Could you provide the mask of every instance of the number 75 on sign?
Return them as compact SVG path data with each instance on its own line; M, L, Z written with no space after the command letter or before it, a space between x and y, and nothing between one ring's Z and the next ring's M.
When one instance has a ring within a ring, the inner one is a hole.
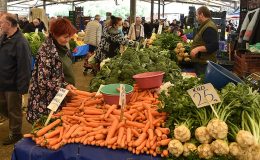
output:
M218 94L211 83L206 83L208 84L201 85L188 90L187 92L191 97L193 101L197 107L198 108L204 107L210 105L218 103L222 102L221 101L218 95Z

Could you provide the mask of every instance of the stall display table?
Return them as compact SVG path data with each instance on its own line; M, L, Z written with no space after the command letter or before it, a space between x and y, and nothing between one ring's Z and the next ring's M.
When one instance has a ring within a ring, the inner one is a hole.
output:
M159 160L162 158L158 157L154 157L150 155L135 155L131 153L126 150L114 150L103 147L99 147L79 144L77 143L72 144L68 144L56 151L50 150L36 145L34 141L33 141L29 138L23 138L23 139L16 143L14 147L14 150L12 154L12 159L10 160Z

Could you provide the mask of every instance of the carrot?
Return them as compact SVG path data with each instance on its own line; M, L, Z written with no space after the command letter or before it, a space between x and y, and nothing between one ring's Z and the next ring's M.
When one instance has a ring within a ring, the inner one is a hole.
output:
M110 106L110 107L107 111L104 117L104 118L108 118L110 113L114 111L113 110L117 109L116 108L116 105L114 105Z
M105 135L100 133L95 135L95 140L101 140L105 139Z
M147 131L149 136L149 140L152 140L154 136L154 130L150 128L151 129L147 129L149 130Z
M128 120L132 120L132 117L129 113L125 112L124 111L124 115ZM120 115L121 113L121 111L116 109L114 109L112 113L116 115Z
M112 145L112 144L116 143L117 139L117 135L116 137L110 138L110 139L106 141L108 145Z
M32 138L34 135L30 133L26 134L24 134L23 137L26 138Z
M56 127L54 131L50 132L45 134L44 137L48 139L49 138L51 138L55 136L60 133L61 129L61 127Z
M146 141L148 141L149 140L145 140L140 144L142 145L139 145L136 149L136 150L140 150L139 151L143 149L145 146L146 145Z
M129 143L130 142L132 138L131 129L129 128L127 128L127 136L126 140L127 138L127 143Z
M61 119L58 119L48 125L44 127L38 131L37 132L36 134L38 137L44 135L46 133L61 122Z
M163 122L163 117L160 117L158 118L153 121L153 125L156 125L157 123L161 123L162 120Z
M62 115L74 115L75 111L63 110L59 113Z
M88 127L97 127L101 125L100 123L94 122L87 122L86 125Z
M161 140L163 140L168 138L166 134L163 134L161 138L163 139Z
M147 132L147 130L148 130L150 126L150 122L148 121L143 129L143 132Z
M162 134L161 130L160 130L156 128L155 131L156 135L159 137L163 136L162 135Z
M145 115L140 112L138 112L138 113L142 120L145 120L146 119Z
M107 136L106 141L110 140L114 135L116 131L117 127L119 123L119 120L118 119L114 119L114 120L110 128L109 129Z
M136 113L133 114L132 117L131 121L135 120L135 118L139 115L137 111Z
M150 148L150 140L147 140L146 142L146 146L144 147L149 148Z
M87 106L91 105L98 104L102 103L104 101L101 99L93 99L95 100L90 100L85 103L84 105Z
M164 134L168 135L170 133L170 129L168 128L163 128L157 127L157 129L158 129Z
M163 146L168 145L171 140L172 139L163 139L165 140L160 140L162 141L158 142L160 146Z
M126 145L126 135L123 135L123 137L121 141L120 145L123 149Z
M68 138L66 139L70 138L71 134L76 130L79 125L77 124L75 125L73 125L64 136L64 138Z
M143 128L146 126L142 123L135 122L127 120L126 121L126 125L128 125L139 128Z
M73 90L77 95L87 96L88 97L92 97L96 95L93 93L83 91L79 90Z
M161 137L157 137L157 139L156 139L158 142L162 140L162 138Z
M139 132L138 134L137 130L132 128L131 130L132 132L135 136L135 137L139 137Z
M138 138L133 144L133 145L137 147L138 146L146 139L147 135L146 133L142 133Z
M138 96L138 92L134 92L131 97L130 100L131 102L135 102Z
M150 142L150 146L153 146L155 143L157 139L157 136L154 136L152 140Z
M163 150L162 154L163 154L164 157L168 157L169 155L169 154L168 150Z
M124 134L124 129L125 128L121 127L120 126L118 134L117 142L118 146L121 142Z
M62 110L75 111L77 111L79 109L74 107L69 107L65 106L67 107L62 107Z
M84 113L87 115L99 115L103 114L103 111L98 110L86 109L85 108Z

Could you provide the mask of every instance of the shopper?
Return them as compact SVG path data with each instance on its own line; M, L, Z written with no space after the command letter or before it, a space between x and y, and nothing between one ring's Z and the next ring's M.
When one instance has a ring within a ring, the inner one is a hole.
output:
M182 38L183 42L187 43L187 36L183 33L183 29L179 29L177 32L177 35Z
M31 72L31 53L30 48L28 42L24 37L22 33L18 27L18 22L16 18L13 14L8 13L4 13L0 18L0 28L3 33L0 37L0 101L4 102L3 109L7 110L7 115L6 115L9 119L9 136L3 141L3 145L7 145L12 144L16 142L22 138L21 130L22 128L22 95L27 93L29 85L30 78Z
M26 17L21 17L18 22L19 24L20 29L23 30L24 29L24 25L25 27L29 22Z
M88 59L93 55L95 50L96 50L97 45L100 43L102 31L102 27L100 23L100 15L96 15L94 20L89 22L88 23L85 30L85 37L84 42L89 45L89 50L86 56L84 64L85 72L88 69L92 69L92 64L91 66L88 62Z
M42 31L46 32L47 30L47 29L43 21L39 18L37 18L39 22L38 28L39 30L39 32L44 32Z
M143 27L144 25L144 32L145 38L149 39L151 37L153 28L152 24L149 22L145 21Z
M129 23L126 19L123 24L123 28L122 29L124 36L127 36L129 31L130 26L129 28Z
M113 16L111 16L110 24L108 26L104 27L103 34L101 37L101 41L98 46L95 57L95 60L99 67L99 63L103 60L107 58L111 58L117 55L120 48L120 45L128 45L128 44L132 45L136 44L132 41L130 41L127 39L121 34L122 30L122 18ZM98 68L97 66L96 71Z
M207 64L206 61L208 60L215 61L216 57L216 53L215 53L218 49L219 45L218 44L218 39L217 28L213 21L211 19L211 13L207 7L203 6L197 9L196 16L197 20L200 25L198 29L198 31L194 38L191 48L191 57L193 58L193 62L195 62L195 72L199 75L204 74L206 69Z
M39 29L40 25L39 27L40 23L40 22L37 18L35 19L31 22L24 26L23 31L25 33L35 32L36 30L37 28L39 32L43 31Z
M50 33L40 48L36 57L35 66L32 75L32 77L29 89L28 108L27 115L27 119L31 124L44 115L49 115L49 110L47 107L50 103L60 88L65 88L69 90L75 89L75 80L72 68L72 61L69 55L70 55L69 50L66 45L74 34L76 33L76 30L69 20L63 18L59 18L52 22L50 28Z
M136 19L135 23L133 23L130 27L128 35L129 39L134 41L138 41L140 42L142 38L143 40L144 36L144 28L142 24L141 25L142 19L140 17L136 17Z

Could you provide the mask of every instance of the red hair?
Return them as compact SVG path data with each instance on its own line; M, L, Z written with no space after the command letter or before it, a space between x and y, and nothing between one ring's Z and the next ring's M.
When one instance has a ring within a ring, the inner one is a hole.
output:
M60 36L65 34L69 34L70 36L74 35L77 31L77 30L68 19L63 18L59 18L56 20L52 21L50 28L50 33L54 35L55 36Z

